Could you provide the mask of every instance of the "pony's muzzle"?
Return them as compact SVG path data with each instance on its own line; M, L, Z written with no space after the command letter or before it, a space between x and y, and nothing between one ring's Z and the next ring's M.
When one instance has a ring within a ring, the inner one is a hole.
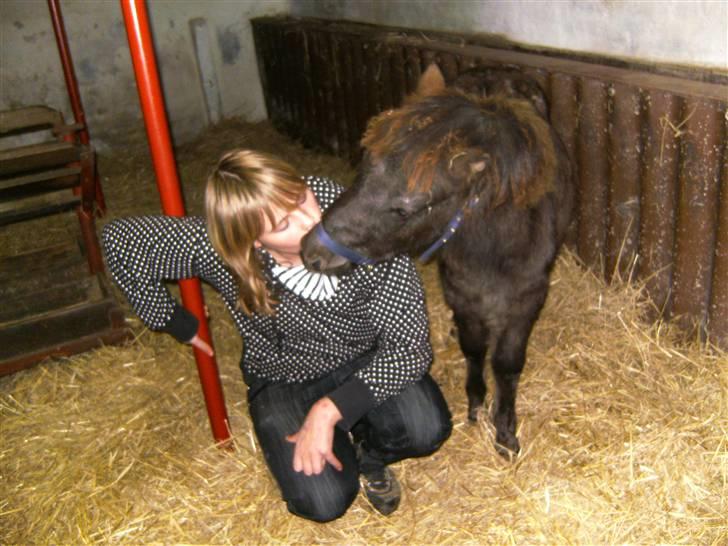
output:
M316 235L315 230L311 230L302 240L301 247L301 256L305 266L308 270L320 273L329 274L340 275L348 273L352 267L352 263L345 258L332 252L321 243Z

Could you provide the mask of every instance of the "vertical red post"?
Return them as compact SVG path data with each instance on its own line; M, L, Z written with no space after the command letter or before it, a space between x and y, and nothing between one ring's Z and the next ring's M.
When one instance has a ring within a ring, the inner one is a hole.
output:
M163 97L160 86L156 61L144 0L120 0L126 27L134 69L160 196L164 213L170 216L183 216L185 212L170 138ZM193 349L214 438L218 442L230 439L227 414L216 361L197 349ZM183 303L197 318L200 324L198 335L212 346L212 342L205 314L200 284L196 278L179 281Z
M79 91L73 63L68 43L59 0L48 0L48 4L52 21L69 97L76 125L81 123L82 127L78 132L81 143L85 145L89 145L90 139ZM106 212L106 206L104 197L97 173L94 172L95 193L98 210L102 214Z

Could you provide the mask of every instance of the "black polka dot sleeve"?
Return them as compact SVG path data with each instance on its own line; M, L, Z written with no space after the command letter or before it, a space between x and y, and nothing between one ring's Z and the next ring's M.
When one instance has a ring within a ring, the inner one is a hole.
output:
M198 323L195 317L176 302L167 289L165 281L196 277L201 277L214 286L222 293L234 298L236 291L234 280L215 253L207 237L204 220L198 217L143 216L118 219L103 227L101 239L108 269L114 281L126 296L134 311L150 329L166 331L181 341L188 341L197 333Z

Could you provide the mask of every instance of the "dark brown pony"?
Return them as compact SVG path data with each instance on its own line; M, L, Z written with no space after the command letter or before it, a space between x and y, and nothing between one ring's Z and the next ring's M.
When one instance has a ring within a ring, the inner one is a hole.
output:
M525 363L527 341L549 291L549 276L569 223L573 196L571 166L563 145L546 119L546 101L537 85L529 79L526 87L522 86L523 74L490 69L483 85L468 83L465 92L454 87L446 88L440 70L434 64L424 73L415 96L409 97L401 108L385 112L371 121L362 142L366 152L353 187L325 212L320 227L338 245L377 262L401 253L419 254L439 240L448 239L436 252L445 299L453 311L461 347L468 364L467 393L470 419L474 421L485 400L484 361L488 348L492 348L492 366L497 387L491 417L496 429L496 446L501 454L517 453L515 398L520 375ZM303 241L303 258L309 269L341 273L351 266L350 260L330 250L315 231Z

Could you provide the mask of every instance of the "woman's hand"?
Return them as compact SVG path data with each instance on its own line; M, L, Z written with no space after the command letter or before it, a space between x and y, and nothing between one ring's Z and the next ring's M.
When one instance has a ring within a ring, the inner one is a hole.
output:
M297 472L303 471L305 475L320 474L323 470L327 462L339 471L344 468L333 452L334 427L342 417L341 413L333 402L328 397L324 397L313 405L299 431L286 437L288 441L296 444L293 460L293 469Z
M189 342L189 344L202 351L210 357L214 356L214 352L211 346L203 340L196 334Z

